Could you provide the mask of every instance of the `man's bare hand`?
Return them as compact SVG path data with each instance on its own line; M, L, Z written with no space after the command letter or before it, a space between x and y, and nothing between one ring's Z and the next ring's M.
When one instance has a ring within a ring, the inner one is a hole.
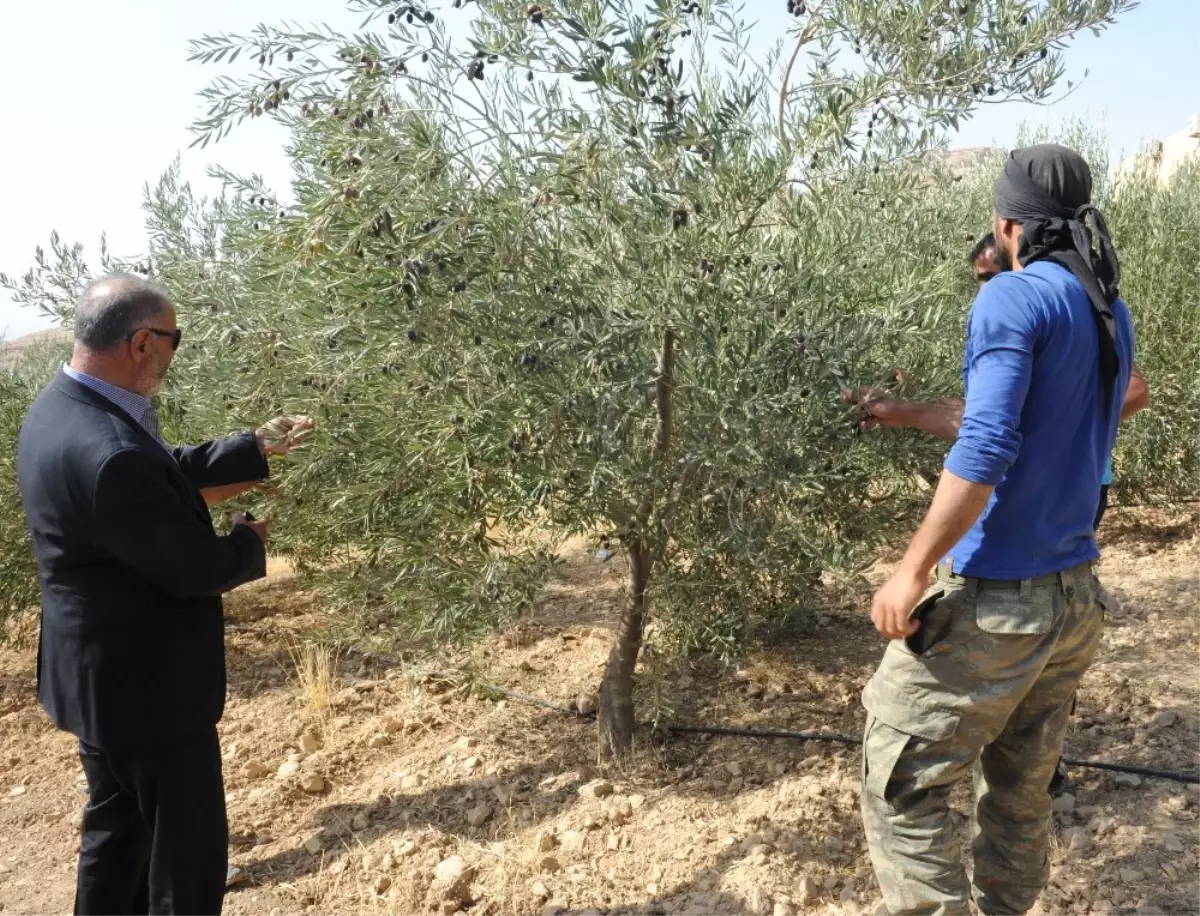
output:
M230 520L232 527L242 526L251 528L264 544L267 542L269 525L265 522L255 520L248 513L242 512L231 513Z
M300 446L316 428L316 422L312 417L300 415L276 417L255 432L260 451L265 455L283 455Z
M885 389L873 387L860 387L843 393L843 399L854 406L859 412L858 426L865 431L880 426L893 426L900 425L899 409L902 401L893 397Z
M926 577L914 575L902 567L875 593L871 613L872 620L879 632L888 639L902 639L918 631L919 623L909 617L927 588Z

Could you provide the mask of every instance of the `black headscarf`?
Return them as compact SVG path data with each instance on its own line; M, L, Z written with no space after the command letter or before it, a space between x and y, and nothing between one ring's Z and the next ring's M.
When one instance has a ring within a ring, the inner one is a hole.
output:
M1011 152L995 191L994 206L999 217L1015 220L1024 227L1017 258L1023 267L1037 260L1049 260L1068 268L1081 283L1089 296L1100 339L1100 372L1107 408L1112 409L1112 396L1119 369L1114 315L1111 306L1119 296L1120 266L1101 212L1091 203L1092 177L1086 161L1077 153L1062 146L1049 144L1033 146Z

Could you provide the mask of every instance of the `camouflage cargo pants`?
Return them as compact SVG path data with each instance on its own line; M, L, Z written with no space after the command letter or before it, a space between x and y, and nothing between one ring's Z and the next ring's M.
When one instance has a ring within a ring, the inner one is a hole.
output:
M862 696L868 715L864 737L862 813L873 866L890 914L966 914L971 896L983 914L1018 914L1028 911L1048 879L1052 799L1046 789L1057 761L1077 685L1096 654L1109 600L1089 564L1050 576L1018 582L965 579L942 568L930 593L941 590L945 595L922 617L922 627L938 637L918 656L901 640L892 643ZM974 874L969 885L948 808L951 787L974 769L976 808L973 842Z

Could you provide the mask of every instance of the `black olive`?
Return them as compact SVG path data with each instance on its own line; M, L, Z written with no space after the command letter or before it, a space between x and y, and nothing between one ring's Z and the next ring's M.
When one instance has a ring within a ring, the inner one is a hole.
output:
M426 11L423 16L423 21L427 24L432 24L435 18L434 14L430 11Z
M418 340L420 335L417 330L411 328L406 331L406 337L410 342L414 342Z
M799 396L802 398L808 398L810 395L810 389L806 388L800 389Z
M411 12L406 15L406 21L408 24L412 24L414 20L412 13Z
M474 345L482 345L482 339L481 335L476 334L473 339Z
M421 56L421 61L423 62L427 62L429 57L427 52L423 52Z
M467 282L464 280L460 280L455 283L452 288L454 292L462 292L466 290L468 286Z
M452 425L457 426L462 425L462 420L460 416L456 413L452 413L450 416L450 421Z
M672 212L672 221L673 229L677 230L683 227L687 226L689 217L687 210L681 208Z

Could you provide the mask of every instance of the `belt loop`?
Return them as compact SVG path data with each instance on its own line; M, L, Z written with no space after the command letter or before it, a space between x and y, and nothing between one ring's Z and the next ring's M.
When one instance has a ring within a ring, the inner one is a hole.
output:
M1031 600L1033 595L1033 579L1021 579L1019 594L1021 600Z

